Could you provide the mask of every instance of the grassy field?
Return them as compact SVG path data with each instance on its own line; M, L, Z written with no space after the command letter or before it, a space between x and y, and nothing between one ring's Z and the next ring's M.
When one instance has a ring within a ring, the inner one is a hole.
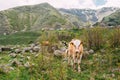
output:
M12 62L9 61L12 61L16 59L19 61L22 61L22 64L29 62L30 66L28 67L12 65L11 66L15 69L7 73L2 70L4 68L0 68L0 80L120 80L120 47L119 36L120 32L119 29L107 29L99 28L96 28L92 29L83 29L79 30L77 29L65 31L45 31L37 33L34 32L18 33L10 35L8 35L0 37L0 43L0 44L5 45L10 44L14 45L15 44L28 44L28 42L33 41L39 41L47 40L54 44L59 44L58 42L63 40L64 41L68 42L73 38L81 38L84 43L84 47L90 49L92 49L96 52L93 54L88 55L82 58L81 68L82 72L80 73L79 73L75 71L70 67L67 66L67 62L62 60L64 59L60 57L55 57L52 53L48 53L48 51L42 52L41 52L34 54L28 52L28 53L21 54L17 54L17 57L15 58L9 56L9 52L4 52L0 53L0 64L3 64L8 65ZM12 42L7 42L8 39L7 39L8 37L11 41ZM101 52L101 48L105 50L105 52ZM20 42L19 43L14 40L18 40L18 38ZM6 41L5 43L1 42L1 41ZM40 54L37 56L36 58L36 54L38 54ZM92 40L92 43L89 41ZM30 59L27 58L30 57ZM22 39L25 38L24 40Z
M40 33L38 32L20 32L16 33L8 35L0 35L0 45L15 45L28 44L31 42L34 42L40 35Z

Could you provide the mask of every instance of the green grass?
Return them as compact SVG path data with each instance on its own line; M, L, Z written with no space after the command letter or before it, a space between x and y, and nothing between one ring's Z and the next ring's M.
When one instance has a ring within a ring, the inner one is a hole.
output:
M119 71L113 71L114 69L120 67L117 64L120 59L119 57L120 55L120 51L118 50L112 50L108 51L104 54L99 53L101 52L97 52L94 54L90 55L86 58L83 58L82 60L81 67L82 71L83 72L79 73L75 71L70 67L67 66L67 62L62 61L62 58L54 57L52 54L48 56L48 54L44 53L43 56L40 52L40 55L37 57L33 56L35 55L30 53L25 53L24 56L24 63L28 61L29 61L31 65L31 63L34 63L34 66L29 67L31 68L19 67L13 67L15 68L14 70L9 72L9 73L0 74L0 80L88 80L92 79L99 80L119 80L120 77L118 76L120 75ZM12 60L14 58L7 57L9 55L2 53L5 55L0 55L0 56L4 58L4 59L3 59L5 63L8 63L8 60ZM26 57L29 56L32 58L29 60L27 60ZM19 56L17 56L18 61L19 60ZM112 77L112 74L116 75ZM1 60L0 63L2 62ZM7 58L7 61L6 59Z
M16 33L8 35L0 35L0 45L16 45L29 44L30 42L34 42L40 35L40 33L36 32L20 32Z
M102 34L101 34L103 39L105 42L102 48L96 50L94 54L91 54L82 59L81 68L82 72L80 73L79 73L75 71L70 67L67 66L67 62L65 62L61 59L63 58L56 57L55 58L51 52L51 54L46 51L43 54L40 52L38 57L35 57L35 54L28 53L22 54L20 54L24 56L24 58L23 58L19 55L18 54L16 58L19 62L22 58L23 60L22 64L23 63L24 64L27 62L31 63L30 64L30 68L26 68L23 66L18 67L16 66L11 66L14 67L14 70L9 72L10 73L0 73L0 80L119 80L120 78L120 72L117 70L115 69L120 68L120 48L118 47L111 47L111 43L110 45L111 39L111 34L115 33L114 32L114 29L102 29ZM10 44L14 45L19 44L23 44L27 45L30 41L34 41L33 42L37 40L39 41L48 40L53 44L54 43L58 45L59 45L59 40L61 41L62 39L68 42L73 38L78 38L82 39L83 42L84 40L84 47L87 47L86 36L85 36L88 29L83 29L77 30L79 29L72 29L74 30L58 31L44 31L37 33L39 32L22 32L4 36L2 35L1 34L0 40L0 44L6 45ZM8 64L10 63L9 60L14 60L14 58L10 57L8 53L10 52L2 52L1 54L0 52L0 57L2 57L1 61L0 59L0 64ZM100 52L100 49L105 49L105 52L103 53ZM31 57L30 58L28 61L27 56Z

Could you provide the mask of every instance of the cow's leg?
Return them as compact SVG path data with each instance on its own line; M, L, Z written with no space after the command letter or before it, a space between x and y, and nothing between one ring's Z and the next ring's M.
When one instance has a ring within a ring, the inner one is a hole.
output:
M72 58L73 64L73 68L75 71L76 67L76 55L73 55L73 60Z
M68 66L72 65L71 64L71 57L69 53L67 57L68 57Z
M78 64L78 72L81 72L80 63L81 63L82 55L83 54L81 54L77 62Z

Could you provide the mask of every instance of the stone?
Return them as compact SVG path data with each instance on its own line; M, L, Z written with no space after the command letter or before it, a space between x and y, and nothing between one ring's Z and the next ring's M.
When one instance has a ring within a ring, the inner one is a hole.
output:
M105 53L106 51L103 49L100 50L101 53Z
M9 47L1 47L1 50L4 51L11 51L11 48Z
M32 51L33 49L33 52L39 52L40 51L40 47L38 46L34 46L36 47L33 47Z
M22 53L29 52L31 52L29 51L33 48L29 47L25 47L22 52Z
M90 49L88 52L91 54L95 53L94 52L94 50Z
M19 49L15 49L15 53L21 53L21 50Z
M9 66L10 65L0 64L0 73L8 73L13 70L14 70L14 68Z
M21 62L20 62L16 59L14 59L11 63L11 65L17 67L22 66Z
M64 52L60 50L55 50L54 53L54 55L60 57L58 56L63 56L63 54Z
M14 58L18 55L14 53L10 53L9 57L10 56Z
M27 62L23 65L27 68L31 67L30 66L30 63L28 62Z
M64 52L66 51L66 47L61 47L60 50Z

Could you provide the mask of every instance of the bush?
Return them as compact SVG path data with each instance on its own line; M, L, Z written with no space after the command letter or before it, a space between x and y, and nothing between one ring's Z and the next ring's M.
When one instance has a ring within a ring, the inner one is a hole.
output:
M102 47L103 47L104 43L103 38L102 32L103 34L103 30L104 29L100 28L96 27L98 28L89 29L87 32L85 38L86 36L87 47L90 49L98 50L99 49Z
M111 47L115 48L116 47L120 47L120 28L117 28L112 31L114 32L111 32L110 42L111 46Z

